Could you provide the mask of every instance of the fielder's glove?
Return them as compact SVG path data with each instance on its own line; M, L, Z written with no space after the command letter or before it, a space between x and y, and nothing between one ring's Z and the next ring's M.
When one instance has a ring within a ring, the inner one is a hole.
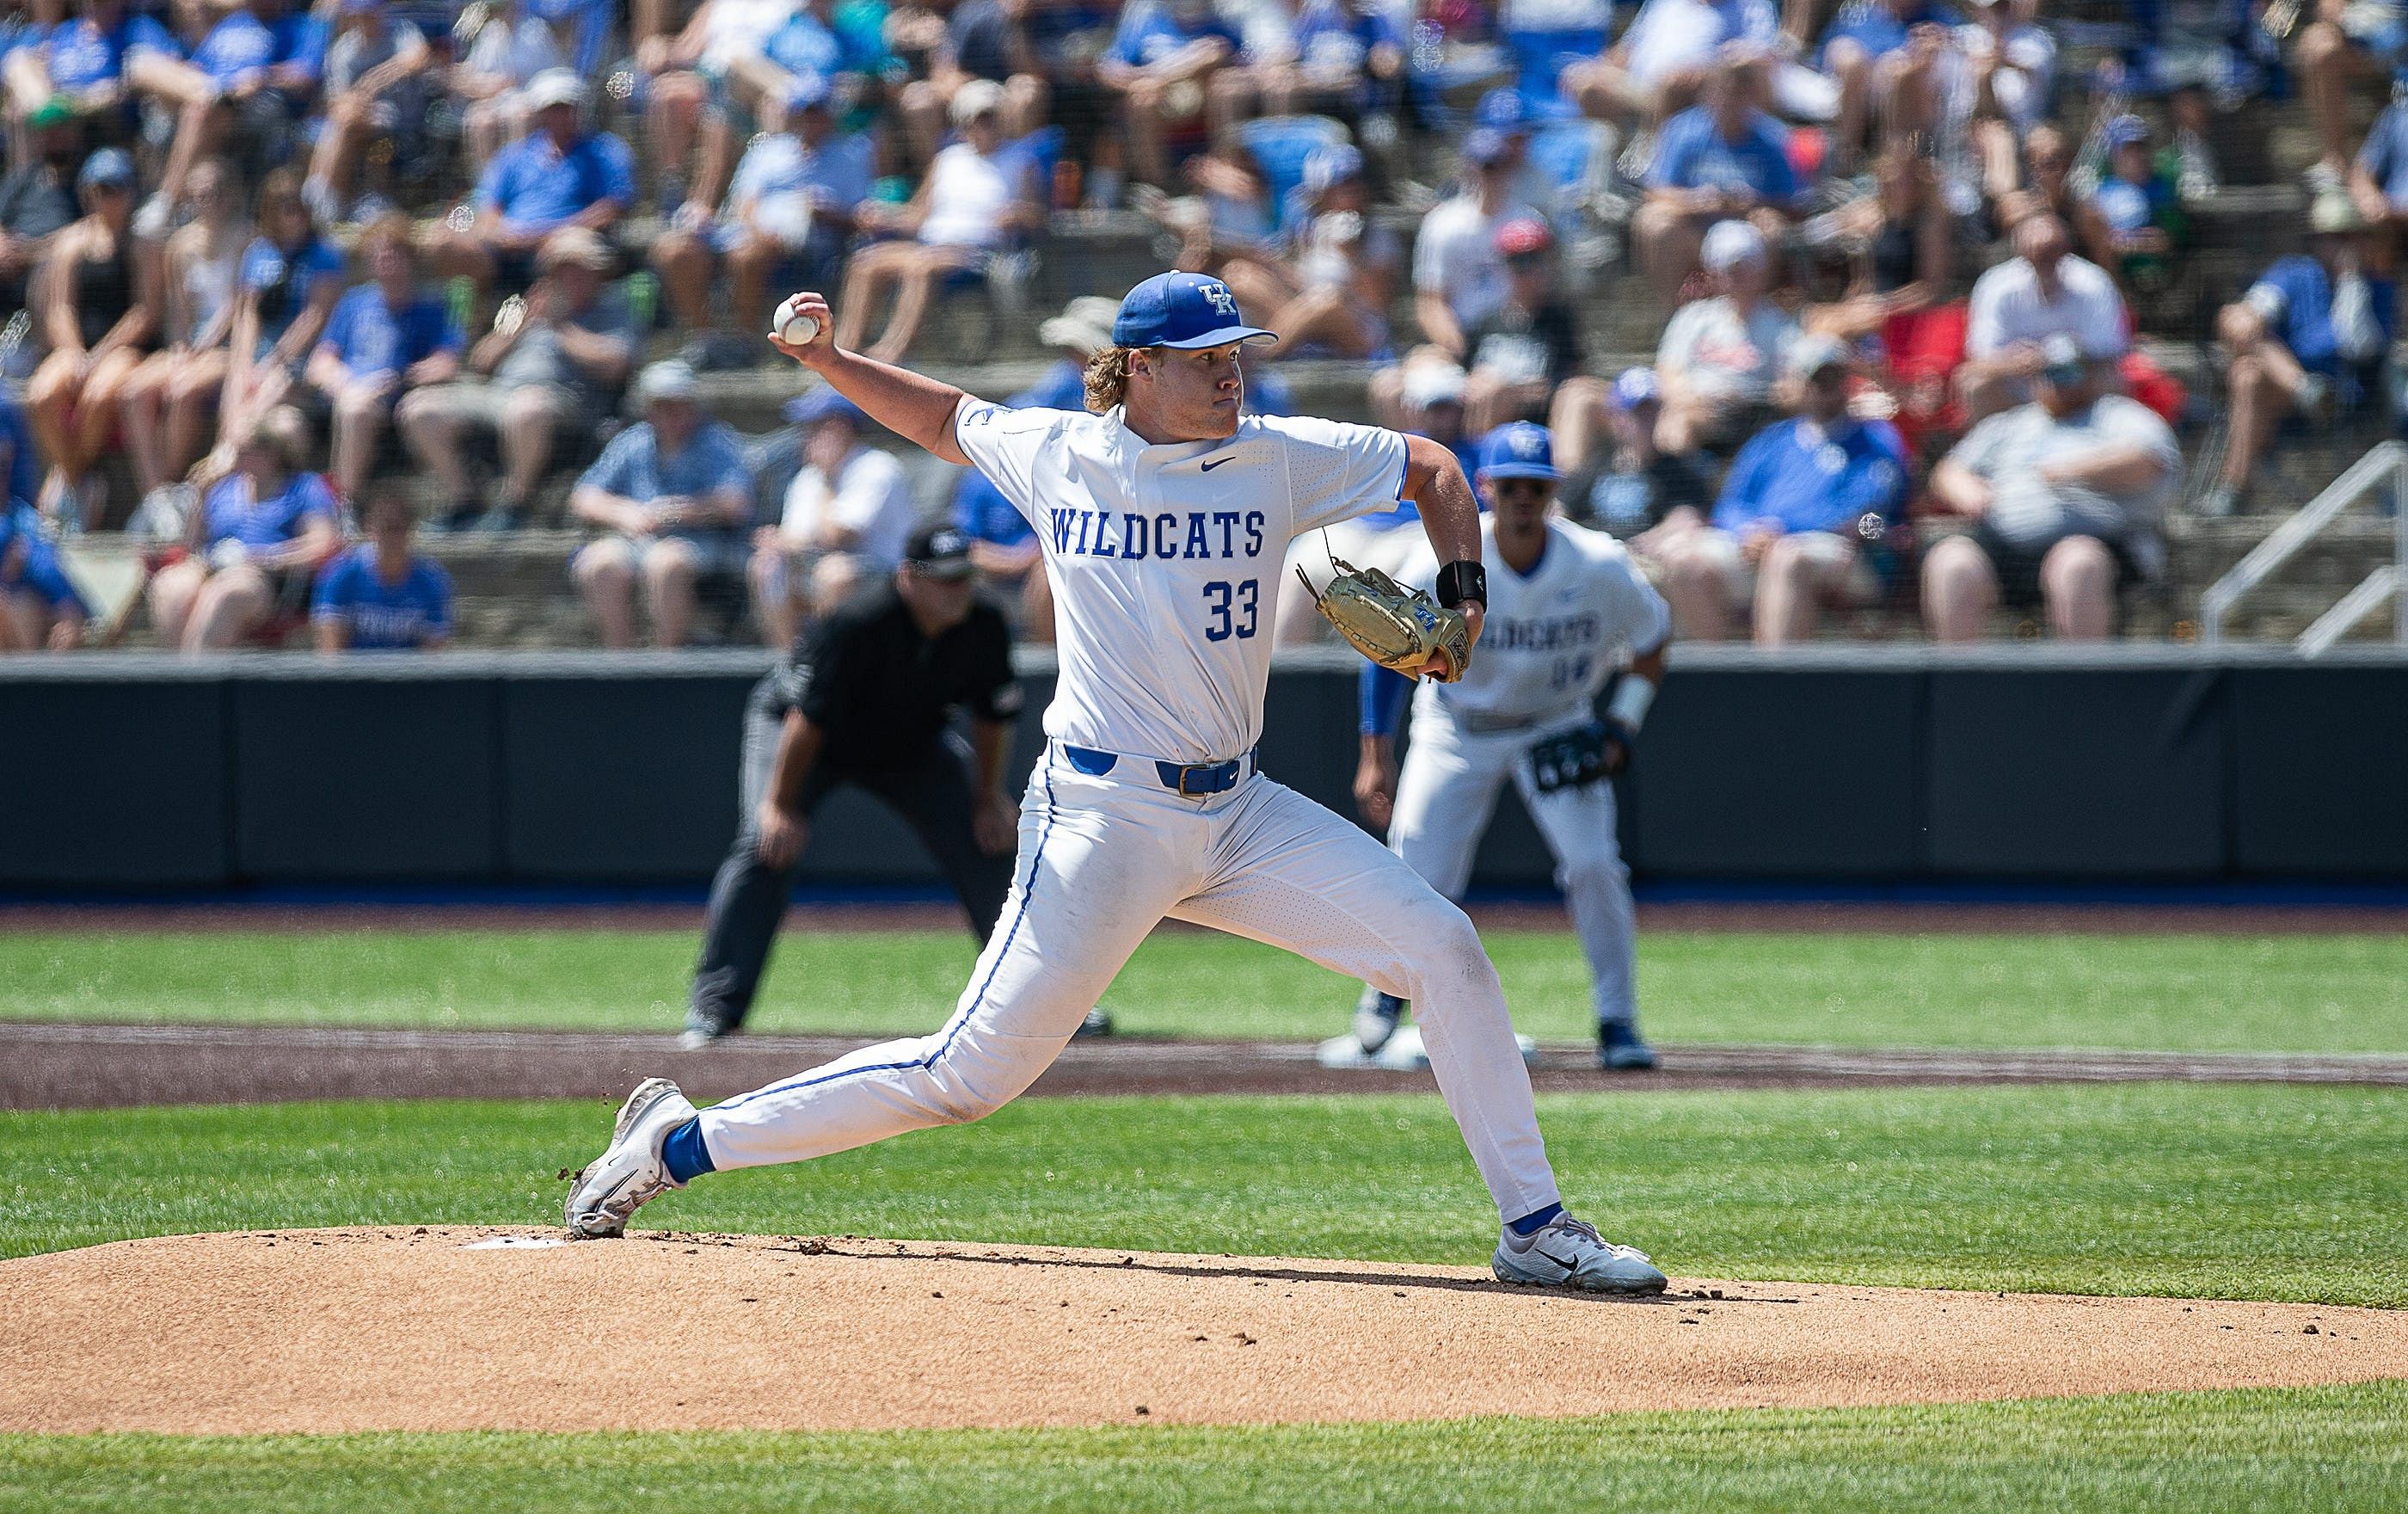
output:
M1331 561L1337 571L1326 591L1316 591L1301 567L1296 570L1320 612L1367 659L1412 679L1419 676L1434 655L1445 657L1445 670L1433 676L1444 682L1459 681L1468 666L1470 649L1469 622L1459 609L1441 607L1424 592L1403 587L1380 570L1360 570L1334 556Z

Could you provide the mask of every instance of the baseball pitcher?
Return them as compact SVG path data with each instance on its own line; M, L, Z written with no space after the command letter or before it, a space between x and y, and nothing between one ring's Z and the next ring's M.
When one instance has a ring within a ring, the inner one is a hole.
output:
M1259 773L1256 759L1283 557L1295 535L1412 497L1439 560L1437 604L1415 600L1412 620L1434 633L1413 669L1455 676L1477 639L1484 600L1477 506L1460 467L1444 445L1383 429L1315 419L1242 416L1242 347L1277 339L1245 324L1226 284L1205 276L1171 272L1144 281L1122 300L1109 348L1088 367L1085 412L997 407L924 376L838 350L824 300L798 295L795 308L817 324L808 342L777 344L889 428L947 460L981 469L1037 528L1056 606L1060 671L1040 756L1021 805L1015 876L1004 914L950 1017L933 1035L874 1045L698 1112L667 1079L643 1082L622 1107L610 1144L572 1186L566 1221L577 1237L619 1235L638 1205L714 1170L808 1160L924 1127L979 1119L1019 1094L1053 1061L1134 949L1166 916L1278 945L1414 1002L1437 1081L1503 1222L1491 1266L1504 1281L1628 1293L1660 1292L1666 1280L1641 1251L1609 1242L1563 1209L1497 973L1465 914L1355 825Z
M1670 625L1667 605L1614 539L1552 515L1556 473L1547 429L1526 422L1501 426L1484 440L1475 481L1490 509L1480 528L1490 598L1477 657L1459 683L1426 682L1413 700L1411 744L1399 776L1391 747L1410 683L1372 664L1363 671L1362 748L1354 789L1366 819L1387 828L1395 854L1443 896L1459 899L1503 784L1511 779L1548 845L1592 974L1601 1067L1648 1070L1657 1059L1637 1032L1633 968L1634 913L1627 868L1619 853L1612 776L1624 768L1662 676ZM1358 1004L1353 1032L1321 1047L1325 1063L1397 1062L1402 999L1372 983ZM1603 721L1594 715L1596 696L1629 658ZM1436 564L1426 554L1403 575L1407 584L1430 583Z

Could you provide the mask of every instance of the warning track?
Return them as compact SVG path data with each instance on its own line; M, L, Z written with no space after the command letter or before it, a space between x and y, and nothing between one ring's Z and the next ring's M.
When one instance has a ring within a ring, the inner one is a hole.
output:
M0 1022L0 1108L35 1109L355 1099L618 1098L641 1076L671 1074L699 1102L725 1098L866 1045L860 1036L744 1036L688 1054L670 1036L555 1031L436 1031ZM1599 1074L1584 1045L1546 1045L1532 1074L1540 1091L1641 1091L1971 1084L2152 1081L2269 1082L2408 1087L2408 1056L1870 1049L1730 1045L1667 1045L1664 1069L1652 1074ZM1189 1094L1329 1094L1433 1090L1429 1074L1322 1069L1304 1043L1121 1039L1074 1042L1030 1092L1039 1097Z

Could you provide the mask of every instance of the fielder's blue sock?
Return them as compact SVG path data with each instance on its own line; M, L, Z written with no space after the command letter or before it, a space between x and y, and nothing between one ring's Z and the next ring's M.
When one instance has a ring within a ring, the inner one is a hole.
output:
M698 1117L687 1121L670 1132L664 1142L662 1156L666 1173L674 1182L683 1185L697 1175L716 1171L702 1136Z
M1552 1203L1511 1223L1508 1228L1516 1235L1526 1237L1533 1234L1563 1213L1561 1203Z

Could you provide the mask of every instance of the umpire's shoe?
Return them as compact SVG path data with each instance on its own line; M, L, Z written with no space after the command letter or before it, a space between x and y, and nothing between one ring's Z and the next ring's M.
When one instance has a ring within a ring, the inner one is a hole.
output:
M619 1237L636 1208L679 1184L670 1179L662 1159L662 1146L669 1133L697 1115L695 1109L672 1081L657 1078L639 1083L620 1109L609 1146L577 1175L566 1205L565 1222L574 1239Z
M1657 1068L1660 1060L1655 1050L1641 1039L1632 1021L1625 1019L1600 1021L1598 1059L1599 1068L1610 1071L1651 1071Z

